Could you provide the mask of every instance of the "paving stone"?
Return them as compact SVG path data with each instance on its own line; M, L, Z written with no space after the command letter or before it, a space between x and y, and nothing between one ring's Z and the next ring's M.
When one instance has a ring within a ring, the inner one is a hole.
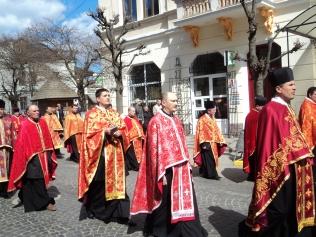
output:
M69 156L63 148L62 151L65 158L58 161L56 180L52 182L49 188L49 194L56 197L56 202L57 212L51 212L47 211L24 213L23 207L13 208L12 202L17 197L17 193L10 199L0 199L0 237L5 236L21 236L25 237L32 236L56 237L105 236L113 237L114 236L138 237L143 236L142 229L142 224L144 220L143 216L136 217L136 221L139 225L135 227L131 227L114 223L105 224L103 221L88 219L79 221L79 215L81 207L81 203L77 200L77 186L78 164L72 162L65 159ZM210 237L215 237L219 236L228 237L237 237L238 223L244 219L247 213L253 184L246 181L246 177L240 168L233 167L232 159L235 154L226 152L224 156L220 158L220 166L222 179L219 181L204 179L196 175L198 170L194 170L195 177L193 177L199 210L201 223L208 232ZM131 171L129 176L127 176L127 190L130 198L132 200L133 190L138 172ZM228 139L229 150L234 151L234 147L236 143L236 139ZM193 143L193 136L187 138L191 154L192 153Z

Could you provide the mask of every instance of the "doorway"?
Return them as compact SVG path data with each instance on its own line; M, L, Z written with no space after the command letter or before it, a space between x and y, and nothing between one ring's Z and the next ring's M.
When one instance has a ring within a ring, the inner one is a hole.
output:
M223 134L228 134L228 112L227 89L227 73L218 73L214 74L199 76L192 77L191 84L191 88L193 116L193 133L195 134L196 125L200 114L205 110L204 103L207 101L213 100L216 104L217 110L215 116L217 123L221 130Z

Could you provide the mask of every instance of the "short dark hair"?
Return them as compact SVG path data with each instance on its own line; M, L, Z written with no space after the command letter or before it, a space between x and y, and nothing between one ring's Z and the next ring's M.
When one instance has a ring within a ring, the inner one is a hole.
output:
M104 88L99 88L101 89L97 89L95 93L95 97L97 98L101 96L102 92L106 91L104 92L111 92L109 90Z
M311 95L316 91L316 87L313 86L313 87L308 88L307 92L307 96L309 99Z

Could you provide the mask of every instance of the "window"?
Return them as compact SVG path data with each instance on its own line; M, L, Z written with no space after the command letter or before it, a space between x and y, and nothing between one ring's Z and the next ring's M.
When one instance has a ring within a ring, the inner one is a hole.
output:
M27 97L20 97L20 110L25 110L27 106Z
M156 100L161 97L161 74L160 69L153 63L145 64L132 67L130 74L129 86L130 96L130 102L133 103L136 98L143 100L147 104L154 104Z
M137 8L136 1L138 0L123 0L124 2L124 15L125 17L129 17L131 21L137 21Z
M148 17L159 14L159 0L144 0L144 16L147 17Z

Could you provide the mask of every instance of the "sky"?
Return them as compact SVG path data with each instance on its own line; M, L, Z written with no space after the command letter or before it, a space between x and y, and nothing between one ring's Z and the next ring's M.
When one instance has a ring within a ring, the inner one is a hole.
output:
M13 35L21 32L29 26L37 22L43 21L45 19L50 19L58 23L67 25L71 27L75 27L87 33L92 33L96 25L91 17L87 16L86 12L91 11L96 11L98 0L0 0L0 35Z

